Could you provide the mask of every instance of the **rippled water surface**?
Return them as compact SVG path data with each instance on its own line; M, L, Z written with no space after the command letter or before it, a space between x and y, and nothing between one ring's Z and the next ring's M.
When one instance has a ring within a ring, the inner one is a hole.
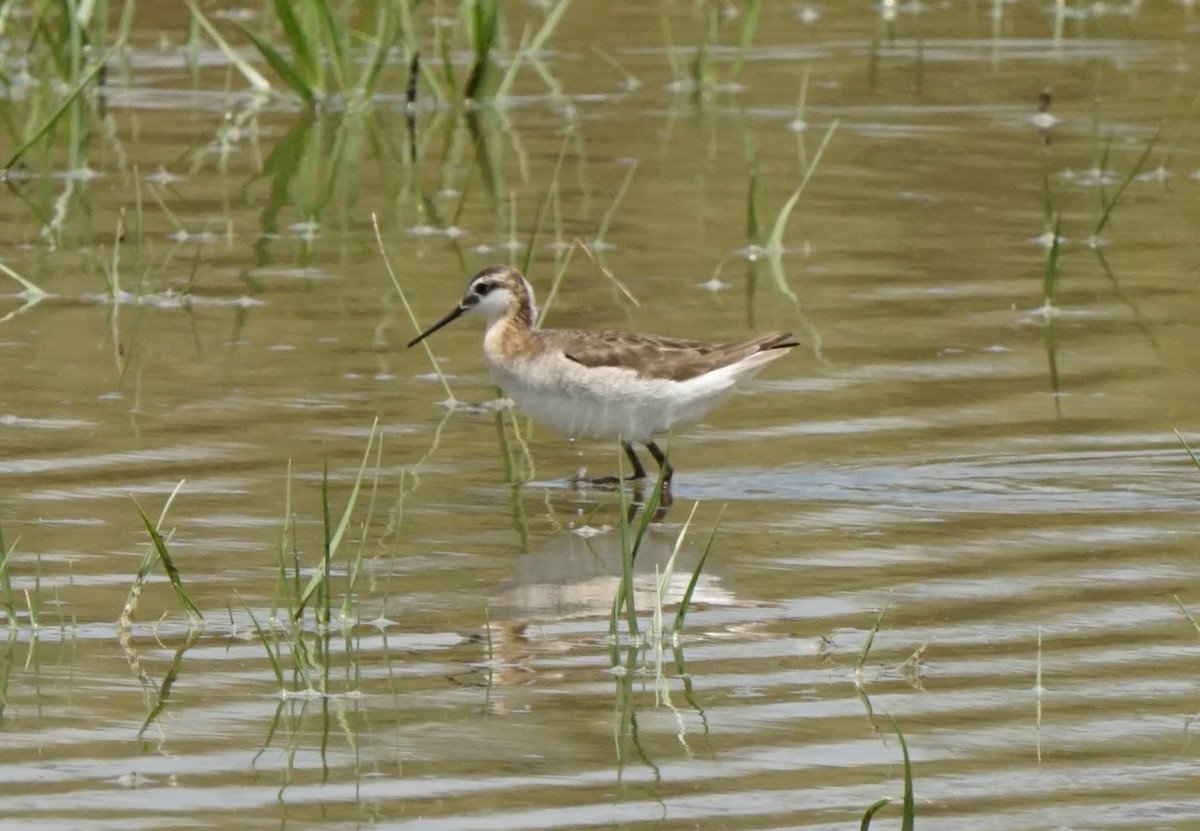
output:
M761 4L753 42L738 50L747 4L573 3L537 57L519 65L510 98L467 115L419 85L414 152L404 114L410 42L444 85L441 38L461 86L471 57L462 25L423 5L382 70L373 103L306 114L229 19L285 43L261 8L209 8L215 28L273 84L261 97L179 5L142 3L105 79L13 168L0 207L0 262L45 290L43 298L0 276L0 519L7 578L0 601L0 829L257 827L434 829L683 828L856 828L868 805L903 791L903 757L889 715L908 741L921 828L1200 828L1200 632L1184 611L1200 616L1199 473L1174 431L1198 446L1199 17L1190 3L1018 3ZM544 301L574 238L593 242L598 262L574 248L549 323L721 339L790 328L803 344L701 423L670 436L675 500L642 539L633 590L641 634L609 630L622 565L621 496L568 483L576 471L612 472L620 455L611 442L569 441L496 404L473 319L429 340L459 406L449 406L384 268L371 217L420 324L438 320L480 267L533 257L527 275ZM72 87L41 76L34 21L17 8L0 29L6 159L64 99ZM160 527L201 623L192 625L158 562L125 629L116 624L150 543L138 506L154 521L178 486ZM306 660L293 655L286 609L314 574L348 504L353 504L331 564L329 628L304 611ZM514 2L505 6L495 84L540 9ZM830 136L785 229L777 270L756 248ZM704 550L709 550L678 638L669 628ZM654 598L682 533L674 570L663 586L665 634L655 635ZM368 8L348 42L365 57L376 24ZM1038 127L1038 94L1050 87L1052 126ZM899 827L895 805L875 822Z

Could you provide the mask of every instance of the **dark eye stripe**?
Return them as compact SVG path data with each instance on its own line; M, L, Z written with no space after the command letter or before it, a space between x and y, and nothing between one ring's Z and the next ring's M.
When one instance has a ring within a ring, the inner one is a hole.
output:
M494 288L494 284L485 282L481 282L475 287L475 293L481 296L485 296Z

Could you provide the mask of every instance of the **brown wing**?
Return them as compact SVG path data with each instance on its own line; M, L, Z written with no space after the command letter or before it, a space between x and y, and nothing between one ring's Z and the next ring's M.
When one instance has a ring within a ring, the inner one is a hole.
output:
M568 359L587 367L615 366L633 369L642 377L684 381L721 367L730 365L763 351L798 346L791 333L775 332L737 341L717 343L615 332L579 332L557 331L545 333Z

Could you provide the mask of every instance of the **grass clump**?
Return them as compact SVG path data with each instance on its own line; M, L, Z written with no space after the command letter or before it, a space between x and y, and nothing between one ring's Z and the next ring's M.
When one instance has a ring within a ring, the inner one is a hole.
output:
M634 597L634 572L637 556L651 525L663 518L672 501L665 479L667 465L663 465L651 493L640 506L631 503L625 489L618 489L619 523L622 567L610 614L609 630L615 651L623 619L627 635L638 643L643 641ZM661 573L656 573L653 596L652 624L648 639L659 645L668 633L664 621L664 607L678 557L699 506L696 502L676 537L672 552ZM679 640L696 588L709 555L724 512L722 508L709 535L706 545L683 593L669 633L672 640ZM620 477L624 477L623 453L618 469Z
M640 626L634 591L634 566L650 526L661 519L672 502L669 490L665 489L665 464L648 498L639 506L631 503L623 488L618 490L621 566L610 614L611 669L616 681L614 737L620 771L633 754L652 770L658 770L640 741L637 725L634 678L653 678L656 706L662 706L674 713L678 726L677 739L687 748L686 729L680 712L672 701L671 684L666 671L665 650L671 649L677 678L682 680L685 700L698 712L703 713L694 699L681 644L682 631L701 574L709 556L721 518L719 514L701 556L690 576L668 631L665 610L678 556L699 508L696 502L675 538L671 553L661 572L656 565L652 589L649 627L644 630ZM623 452L618 467L623 477Z
M104 70L107 63L118 47L114 45L98 60L81 72L71 88L58 104L55 110L42 121L33 123L27 126L24 137L17 148L5 162L3 168L3 174L8 175L30 150L52 135L63 119L75 108L79 106L83 94L98 78Z
M288 90L313 114L329 107L336 97L347 107L361 107L370 102L390 51L401 34L400 3L381 3L374 7L374 24L369 34L353 30L353 21L367 13L356 3L332 4L327 0L273 0L270 7L286 48L277 48L267 32L256 32L235 21L230 22L251 44ZM232 64L255 90L265 93L272 89L270 82L234 49L192 0L186 0L194 19ZM365 53L356 52L354 42L360 40L368 44Z
M335 3L330 0L271 0L266 24L257 31L232 20L228 23L250 44L286 91L314 115L337 103L356 108L369 105L394 47L401 43L406 54L400 62L410 74L409 105L416 101L416 81L419 76L438 101L444 101L457 86L453 55L456 45L465 41L473 59L460 92L462 100L469 104L487 99L503 33L502 0L461 0L455 26L448 34L436 26L431 52L441 63L440 73L422 62L412 0L374 4L355 2ZM570 0L557 0L545 13L539 25L527 24L518 49L509 57L507 70L491 95L496 101L506 98L519 67L526 61L541 65L538 56L570 6ZM239 53L193 0L186 0L194 20L249 84L258 92L269 93L273 88L271 81Z
M348 690L358 682L357 649L353 631L359 620L354 602L357 580L361 573L363 550L361 545L347 561L344 594L335 620L333 573L334 564L350 526L366 476L366 468L374 448L377 471L382 451L382 440L375 420L347 502L336 525L330 500L328 466L322 475L321 502L323 533L320 559L305 581L296 547L290 464L288 474L275 595L270 621L264 624L247 602L239 599L264 647L282 697L294 694L326 696L333 694L332 663L332 638L336 630L344 634L347 659L346 680ZM370 506L361 527L369 525L374 506L374 486ZM311 623L305 624L305 611L311 611Z
M111 59L126 44L133 20L133 0L125 0L116 32L110 31L111 13L108 0L60 0L30 4L26 14L10 14L20 3L0 3L0 30L11 43L26 41L24 74L31 83L23 98L29 114L23 127L17 130L15 120L8 116L1 120L15 149L4 161L3 172L9 174L33 148L53 140L63 122L68 122L67 139L86 140L85 93L91 89L102 89L106 82ZM6 86L14 79L0 77Z
M321 562L298 597L292 617L299 621L307 604L315 598L315 613L320 624L327 627L331 619L331 600L329 584L330 567L333 559L345 536L357 501L372 447L378 433L378 418L372 425L367 447L352 487L348 501L336 528L332 524L331 519L328 484L328 469L327 464L322 479L322 506L324 537ZM358 570L356 564L350 574L356 575Z
M331 691L331 639L336 630L345 634L348 686L357 680L356 645L352 634L358 619L355 603L357 581L362 571L363 545L346 560L346 578L341 603L334 602L333 568L347 537L366 478L366 468L374 450L376 471L381 461L382 445L377 419L372 428L345 507L338 516L331 507L328 467L322 477L321 502L323 529L320 558L305 576L296 547L290 463L288 469L283 530L280 542L276 596L268 619L236 595L255 632L262 641L269 664L283 697L294 693L328 695ZM141 508L137 508L151 540L118 621L118 630L123 644L128 644L135 614L143 589L157 562L162 562L177 599L190 620L188 647L205 619L186 591L182 574L169 549L172 532L162 530L168 510L184 484L180 482L169 496L157 521L152 521ZM0 559L0 600L11 606L11 591L7 579L7 555ZM376 478L363 528L370 524L378 482Z

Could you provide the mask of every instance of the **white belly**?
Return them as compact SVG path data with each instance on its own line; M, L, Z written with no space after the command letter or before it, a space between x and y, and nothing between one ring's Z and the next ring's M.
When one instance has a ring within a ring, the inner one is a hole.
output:
M732 390L736 378L722 373L712 373L686 382L641 378L630 370L613 367L588 368L562 357L554 359L544 355L539 359L502 366L491 360L487 361L492 377L504 393L528 416L571 437L616 437L626 441L644 441L677 425L698 421Z

